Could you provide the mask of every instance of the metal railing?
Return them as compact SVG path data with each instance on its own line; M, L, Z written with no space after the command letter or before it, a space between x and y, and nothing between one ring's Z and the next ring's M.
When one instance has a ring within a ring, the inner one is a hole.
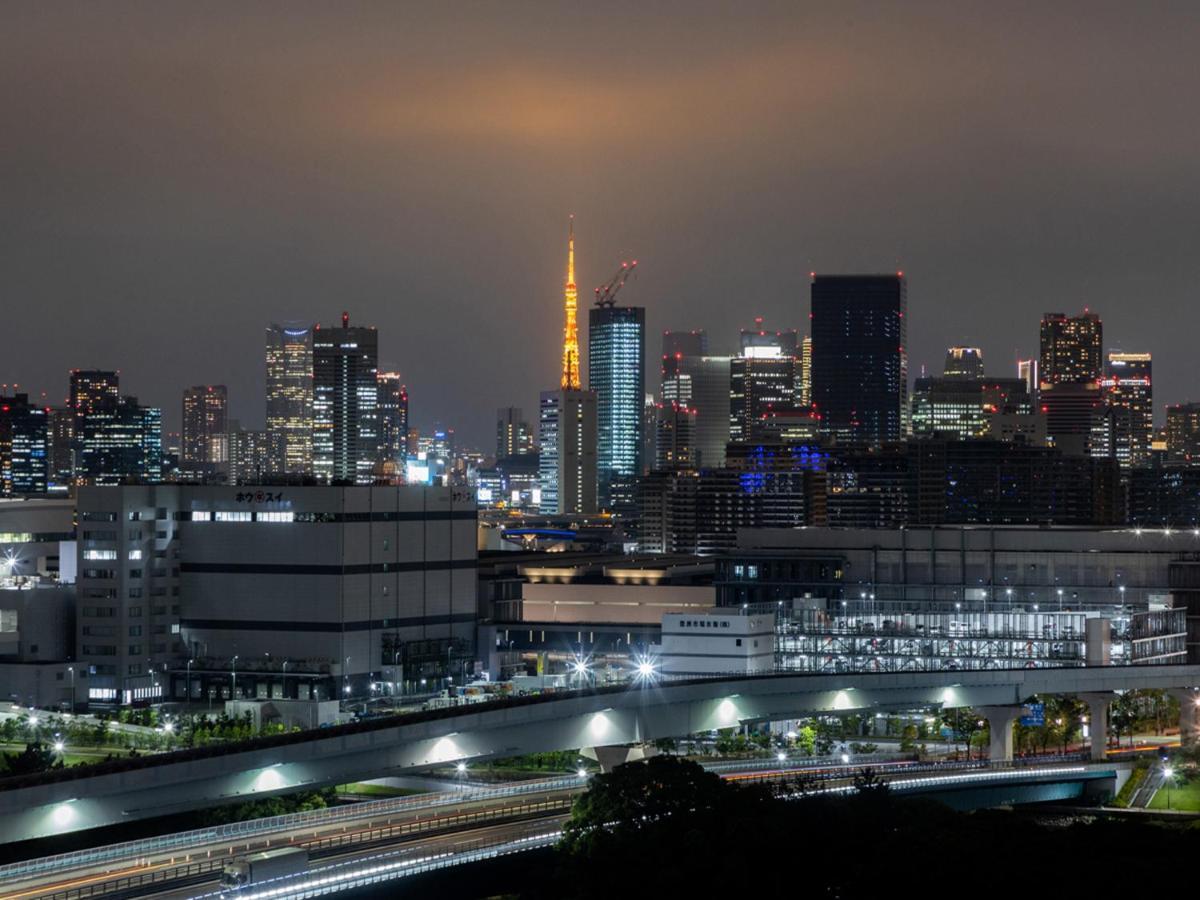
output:
M518 807L475 811L398 824L377 826L355 831L292 840L289 845L306 848L311 858L421 835L452 831L468 826L552 814L563 814L569 811L572 802L568 797L522 804ZM38 895L39 900L79 900L115 894L148 886L195 880L199 876L217 874L235 856L231 854L217 858L194 861L190 859L151 871L132 874Z
M477 801L582 787L585 781L577 776L571 776L456 792L384 799L330 808L293 813L159 836L38 858L0 866L0 883L56 870L66 870L118 860L151 856L183 848L189 848L236 839L264 836L277 831L321 826L381 815Z

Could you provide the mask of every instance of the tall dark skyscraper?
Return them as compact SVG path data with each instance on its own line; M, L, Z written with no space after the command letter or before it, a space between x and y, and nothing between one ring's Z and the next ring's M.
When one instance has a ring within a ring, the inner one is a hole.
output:
M702 329L689 331L664 331L662 338L662 354L664 361L670 358L678 358L688 356L695 357L708 355L708 344L707 333Z
M796 387L798 362L794 356L764 353L769 348L753 347L748 350L750 354L730 359L729 418L729 440L743 441L752 439L758 425L774 413L793 411L796 407Z
M377 333L374 327L349 326L349 313L343 313L340 327L313 328L313 470L319 481L371 485L379 443Z
M306 326L301 327L272 324L267 327L265 346L266 376L266 429L271 447L270 468L274 475L310 475L313 471L313 328Z
M596 394L598 441L597 451L598 499L602 507L624 506L628 512L636 503L632 484L642 472L642 448L645 369L645 309L638 307L624 307L602 302L589 310L588 372L590 389Z
M873 445L902 439L907 430L907 284L902 272L894 275L814 275L811 290L812 336L813 343L812 374L813 402L826 430L840 439Z
M30 404L26 394L16 394L11 396L0 395L0 495L35 493L46 493L48 481L48 452L47 409Z
M120 395L118 372L73 369L70 380L70 406L73 414L74 476L77 483L103 485L127 482L158 483L162 477L162 417L160 409L138 405L136 397Z
M691 451L694 465L699 468L714 468L724 465L726 448L730 434L730 406L731 356L693 355L690 350L707 351L708 341L703 331L688 332L668 332L664 333L660 395L664 407L676 403L690 410L694 417Z
M1086 311L1081 315L1072 317L1061 313L1048 313L1043 316L1040 334L1039 379L1042 386L1064 383L1085 383L1098 381L1102 374L1102 322L1097 314Z
M1039 404L1046 417L1047 433L1054 445L1070 455L1085 455L1100 449L1107 453L1111 452L1112 439L1097 441L1099 435L1112 432L1111 426L1105 426L1100 420L1104 405L1100 382L1102 377L1102 322L1096 314L1086 311L1079 316L1072 317L1061 313L1046 313L1041 322L1038 374L1039 382Z
M377 376L378 386L378 408L380 440L378 462L383 465L388 476L403 476L407 454L408 416L409 400L407 390L398 372L379 372ZM387 472L389 466L394 468Z
M206 479L228 470L229 455L228 440L229 429L227 389L222 385L205 385L186 388L183 395L180 458L181 469L190 476Z
M76 482L87 485L114 485L124 483L159 483L162 479L162 415L160 409L140 406L136 397L126 396L115 401L98 404L80 419L75 435L80 450L76 462Z
M496 458L501 459L533 452L533 436L529 423L524 419L523 409L516 407L504 407L497 410L496 443Z

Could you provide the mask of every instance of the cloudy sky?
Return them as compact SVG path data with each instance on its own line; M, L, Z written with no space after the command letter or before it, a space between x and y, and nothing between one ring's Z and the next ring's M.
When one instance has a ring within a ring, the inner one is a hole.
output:
M262 329L269 320L334 320L341 312L380 329L381 363L404 372L418 426L439 420L480 445L490 443L496 406L520 404L532 415L538 390L557 383L567 214L576 213L580 293L586 296L624 257L637 256L641 273L622 296L647 308L653 385L660 330L705 327L715 350L732 347L737 329L761 314L769 326L805 328L809 271L905 271L909 278L911 371L939 367L948 343L980 344L991 372L1007 375L1018 355L1035 353L1040 313L1094 308L1104 319L1106 346L1155 353L1157 406L1200 396L1197 368L1200 196L1200 7L1186 3L487 3L11 3L6 5L0 30L0 300L7 339L0 343L0 381L61 401L70 367L119 367L126 390L162 407L174 428L184 385L228 383L234 415L251 427L262 423Z

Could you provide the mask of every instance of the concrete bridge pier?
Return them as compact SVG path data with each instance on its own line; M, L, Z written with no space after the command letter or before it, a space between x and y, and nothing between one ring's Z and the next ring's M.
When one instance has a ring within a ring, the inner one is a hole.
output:
M1013 724L1023 713L1023 706L996 706L994 707L983 707L981 711L987 719L989 727L989 761L993 763L1000 761L1011 762L1013 758Z
M1172 689L1168 692L1178 700L1180 708L1180 734L1181 746L1186 747L1193 746L1197 739L1197 722L1200 703L1200 694L1192 689L1185 688L1181 689Z
M601 746L581 749L580 755L598 762L602 772L609 773L616 767L628 762L638 761L646 759L657 754L657 749L651 744L637 744L606 746Z
M1088 703L1091 741L1091 760L1096 761L1105 761L1107 757L1108 741L1108 711L1116 695L1109 692L1100 693L1084 693L1079 695L1081 699Z

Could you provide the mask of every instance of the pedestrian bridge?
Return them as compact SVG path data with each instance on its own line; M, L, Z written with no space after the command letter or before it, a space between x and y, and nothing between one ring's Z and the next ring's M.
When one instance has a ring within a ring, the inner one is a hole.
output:
M1088 697L1100 716L1092 722L1102 757L1104 748L1103 709L1115 691L1150 688L1189 691L1200 684L1200 666L1168 665L946 672L764 675L639 684L526 697L380 719L304 732L23 777L0 779L0 836L7 841L42 837L285 793L409 772L452 763L556 750L612 747L699 733L749 722L776 721L832 712L870 713L919 708L982 708L992 724L992 758L1011 758L1011 725L1021 703L1036 694L1070 694ZM1195 705L1189 693L1184 708L1184 741L1191 739Z

